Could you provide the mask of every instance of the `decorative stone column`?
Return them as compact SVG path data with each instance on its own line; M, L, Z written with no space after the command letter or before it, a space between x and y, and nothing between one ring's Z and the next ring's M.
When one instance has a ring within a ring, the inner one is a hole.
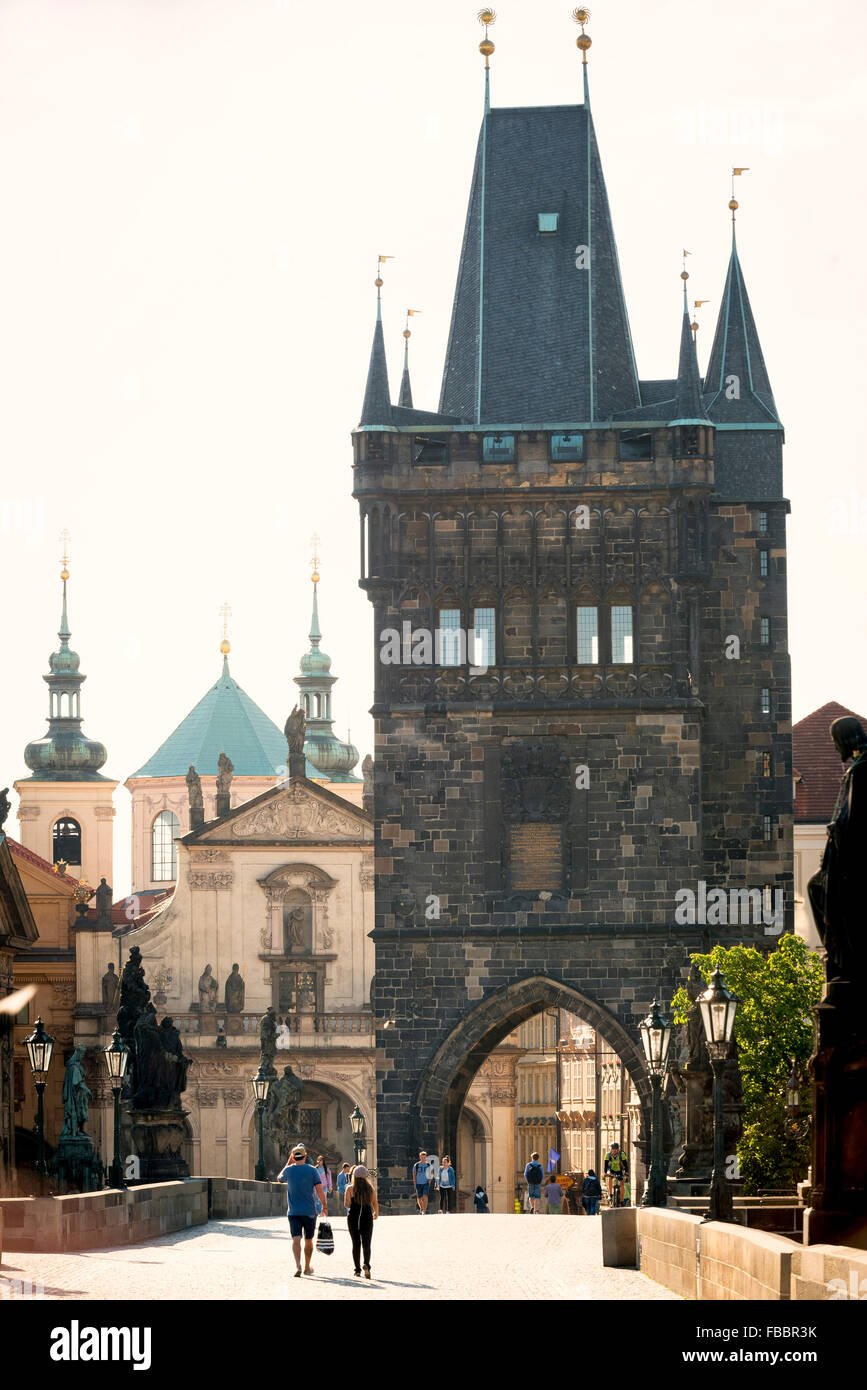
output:
M492 1130L493 1168L493 1190L489 1193L491 1211L499 1213L513 1213L515 1196L515 1126L517 1093L516 1070L517 1058L506 1056L496 1056L491 1058L491 1097L493 1109Z

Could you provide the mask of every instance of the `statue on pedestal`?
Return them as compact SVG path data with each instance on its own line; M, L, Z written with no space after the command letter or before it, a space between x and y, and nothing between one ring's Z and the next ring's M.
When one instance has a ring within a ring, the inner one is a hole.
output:
M114 962L110 961L107 965L106 973L102 976L101 988L103 1008L108 1013L114 1012L117 1007L120 985L120 979L116 972Z
M225 1001L227 1014L238 1014L243 1013L245 997L245 982L239 972L239 966L236 962L232 967L232 971L225 984Z
M84 1048L80 1046L75 1048L66 1066L62 1089L63 1111L64 1115L60 1138L75 1138L83 1131L88 1118L88 1101L92 1094L87 1085L83 1066Z
M97 925L107 928L111 928L112 888L107 883L105 877L102 877L95 894L95 904Z
M291 1147L299 1138L303 1083L294 1073L291 1066L286 1066L280 1079L272 1082L263 1121L263 1125L268 1141L272 1168L278 1172L288 1156Z
M199 1006L201 1012L214 1012L216 1008L218 992L218 983L212 972L211 964L207 964L198 982Z
M865 913L864 859L867 848L867 736L857 718L846 716L833 721L829 731L842 762L853 759L842 779L832 819L827 828L828 836L820 869L808 882L808 896L815 923L826 952L826 979L862 982L867 972L867 936L863 924Z
M190 812L190 825L192 829L198 828L204 824L204 807L201 780L194 766L191 763L185 778L187 787Z
M273 1077L277 1075L274 1063L276 1052L277 1024L275 1011L272 1005L268 1007L260 1022L260 1066L267 1075Z

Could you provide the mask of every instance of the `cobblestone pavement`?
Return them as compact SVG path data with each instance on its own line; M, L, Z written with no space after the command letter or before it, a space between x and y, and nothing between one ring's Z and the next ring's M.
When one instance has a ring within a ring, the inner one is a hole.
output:
M371 1282L354 1278L345 1216L334 1218L335 1253L329 1257L314 1252L312 1276L295 1279L286 1217L214 1222L137 1246L64 1254L4 1253L0 1279L41 1281L49 1299L164 1298L199 1299L277 1299L324 1300L348 1297L358 1299L561 1299L676 1300L676 1296L635 1271L601 1267L601 1222L597 1219L490 1215L480 1224L475 1214L446 1216L382 1216L374 1226Z

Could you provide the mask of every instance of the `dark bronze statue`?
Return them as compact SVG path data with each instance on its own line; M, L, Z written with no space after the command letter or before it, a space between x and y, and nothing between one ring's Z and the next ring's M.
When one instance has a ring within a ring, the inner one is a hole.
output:
M269 1141L269 1146L276 1162L285 1161L292 1145L299 1137L303 1083L294 1073L291 1066L286 1066L280 1079L272 1083L263 1122Z
M827 828L828 836L820 869L808 882L808 895L815 923L826 952L826 975L828 980L862 981L867 971L867 933L864 928L865 906L864 867L867 850L867 736L857 718L846 716L833 721L829 731L842 762L852 760L842 779L832 819Z
M0 829L1 831L9 814L11 809L11 805L8 796L9 787L0 790Z
M296 705L288 717L283 731L287 740L289 753L297 755L303 754L306 729L306 720L304 711Z
M260 1022L260 1066L269 1076L276 1077L274 1063L276 1052L277 1026L276 1015L273 1005L268 1007Z
M63 1121L60 1138L74 1138L83 1132L88 1116L88 1101L92 1094L87 1085L83 1064L84 1048L80 1046L75 1048L66 1066L62 1089L63 1111Z
M225 1006L228 1014L238 1014L243 1013L245 997L245 982L239 971L239 966L236 962L232 967L232 971L225 984Z
M103 876L95 893L95 903L97 922L98 926L111 927L112 889L107 883Z
M120 980L116 972L114 963L110 961L107 966L107 970L101 980L102 1000L104 1009L109 1013L116 1009L120 985Z

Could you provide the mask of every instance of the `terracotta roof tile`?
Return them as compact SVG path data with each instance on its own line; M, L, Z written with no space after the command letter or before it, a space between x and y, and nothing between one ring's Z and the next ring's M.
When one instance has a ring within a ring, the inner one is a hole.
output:
M795 822L825 824L831 820L844 768L829 735L829 727L833 721L844 716L853 716L858 719L867 731L867 718L831 701L793 725L793 770L795 778Z
M14 856L50 874L60 882L72 888L76 887L79 880L68 874L61 874L55 873L55 866L11 837L7 836L7 841Z

